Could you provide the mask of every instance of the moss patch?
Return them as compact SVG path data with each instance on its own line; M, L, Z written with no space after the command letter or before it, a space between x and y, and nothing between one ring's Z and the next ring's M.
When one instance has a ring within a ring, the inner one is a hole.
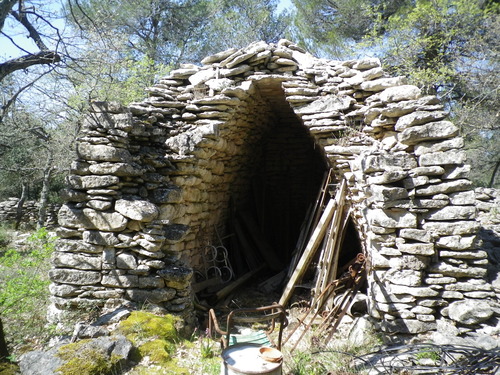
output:
M162 339L154 339L156 340L148 341L139 347L139 352L142 357L148 356L150 361L156 363L161 363L168 362L172 360L171 354L175 351L175 346L171 343L167 342Z
M152 338L160 338L167 341L175 342L179 340L179 336L175 327L178 318L171 315L159 316L143 311L134 311L128 318L120 323L119 330L130 340L136 345L140 344L141 341L148 340Z
M63 375L104 375L111 374L116 365L122 358L118 356L112 356L110 359L108 355L98 348L91 345L90 346L91 340L81 340L81 341L59 347L58 356L66 362L56 370Z
M0 362L0 375L14 375L19 374L19 367L16 365L12 363L5 362Z
M154 365L144 366L141 365L136 367L127 374L131 375L190 375L191 373L190 371L184 368L179 367L173 363L163 366Z
M180 375L188 375L189 371L183 368L177 366L176 361L173 357L176 349L176 345L182 341L175 327L178 320L179 319L171 315L159 316L143 311L134 311L127 319L121 322L118 328L119 332L126 336L134 345L138 349L134 354L134 360L146 362L147 365L141 364L135 368L129 373L132 375L161 375L165 374Z

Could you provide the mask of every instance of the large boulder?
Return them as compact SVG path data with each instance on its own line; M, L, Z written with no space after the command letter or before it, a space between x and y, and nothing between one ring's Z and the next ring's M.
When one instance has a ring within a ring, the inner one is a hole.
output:
M454 302L450 304L448 312L451 319L459 323L467 325L472 325L480 323L485 321L491 318L494 312L490 305L486 301L476 300L472 300L468 299Z
M149 222L157 218L159 214L159 210L156 205L147 201L143 200L131 200L121 199L116 201L115 206L116 211L122 215L133 220L144 222Z

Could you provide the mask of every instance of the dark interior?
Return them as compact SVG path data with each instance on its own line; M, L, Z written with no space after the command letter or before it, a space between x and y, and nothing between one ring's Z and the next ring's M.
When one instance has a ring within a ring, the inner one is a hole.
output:
M252 175L248 198L243 205L235 207L235 216L230 219L229 230L238 234L232 239L233 254L238 254L231 259L237 275L257 267L264 262L269 270L273 272L280 271L287 267L292 257L303 224L310 206L314 205L325 174L329 168L324 156L300 120L294 113L285 97L280 81L259 82L259 92L275 114L271 125L259 143L260 149L255 151L258 161Z

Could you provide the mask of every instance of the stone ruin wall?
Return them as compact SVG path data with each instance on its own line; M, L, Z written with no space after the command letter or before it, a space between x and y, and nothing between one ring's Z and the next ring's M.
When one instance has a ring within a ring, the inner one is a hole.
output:
M488 263L487 252L481 248L475 195L468 177L469 168L458 128L446 119L447 115L436 96L423 96L417 87L406 84L405 77L388 77L377 59L334 61L314 58L289 41L281 41L276 45L259 42L242 49L232 49L204 59L201 66L185 65L147 90L150 97L125 108L109 103L94 103L77 144L78 160L73 163L64 205L59 212L58 247L51 272L52 314L56 315L68 309L88 305L110 308L125 303L152 303L167 311L192 316L191 278L202 249L224 233L231 202L249 199L249 187L261 156L259 146L273 130L276 114L275 105L263 94L266 88L279 86L282 95L326 158L337 179L346 178L351 215L370 263L368 274L369 314L380 321L381 331L418 333L436 329L437 321L442 318L466 330L488 320L494 313L495 291L487 280Z
M23 203L22 211L21 226L29 228L34 228L36 227L39 215L39 202L30 200ZM18 198L13 197L1 202L0 203L0 223L7 223L11 225L16 222ZM52 229L58 225L57 220L58 212L61 206L60 204L49 204L46 213L46 218L44 226Z

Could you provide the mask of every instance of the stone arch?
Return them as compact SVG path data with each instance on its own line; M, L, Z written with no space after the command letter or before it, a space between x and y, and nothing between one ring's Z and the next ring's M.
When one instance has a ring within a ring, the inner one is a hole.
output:
M242 49L232 49L204 59L201 66L185 65L147 90L151 96L126 108L108 103L93 103L77 146L78 158L73 164L65 203L59 214L59 245L51 272L53 312L87 304L110 307L129 302L149 302L189 317L192 312L191 270L201 261L206 244L216 244L226 233L234 205L259 200L273 214L295 199L298 214L290 214L297 223L308 200L312 198L322 170L332 168L337 180L346 180L353 227L370 262L368 274L369 313L380 322L381 330L418 333L434 329L438 318L460 321L450 313L450 306L470 299L482 302L495 296L485 279L487 258L477 243L474 198L458 128L444 118L447 114L435 96L422 96L418 87L407 85L404 77L387 77L376 58L340 62L315 58L285 39L276 45L258 42ZM288 188L299 196L279 194L279 186L271 192L278 198L263 201L258 187L263 165L274 170L266 179L300 168L298 183L315 180L310 189ZM271 145L270 151L295 153L267 159L263 144ZM289 227L272 216L265 224L282 230ZM472 323L487 320L493 312L487 311ZM283 233L277 242L286 240L291 235ZM287 148L283 141L297 143ZM282 259L284 254L278 251L275 258Z

